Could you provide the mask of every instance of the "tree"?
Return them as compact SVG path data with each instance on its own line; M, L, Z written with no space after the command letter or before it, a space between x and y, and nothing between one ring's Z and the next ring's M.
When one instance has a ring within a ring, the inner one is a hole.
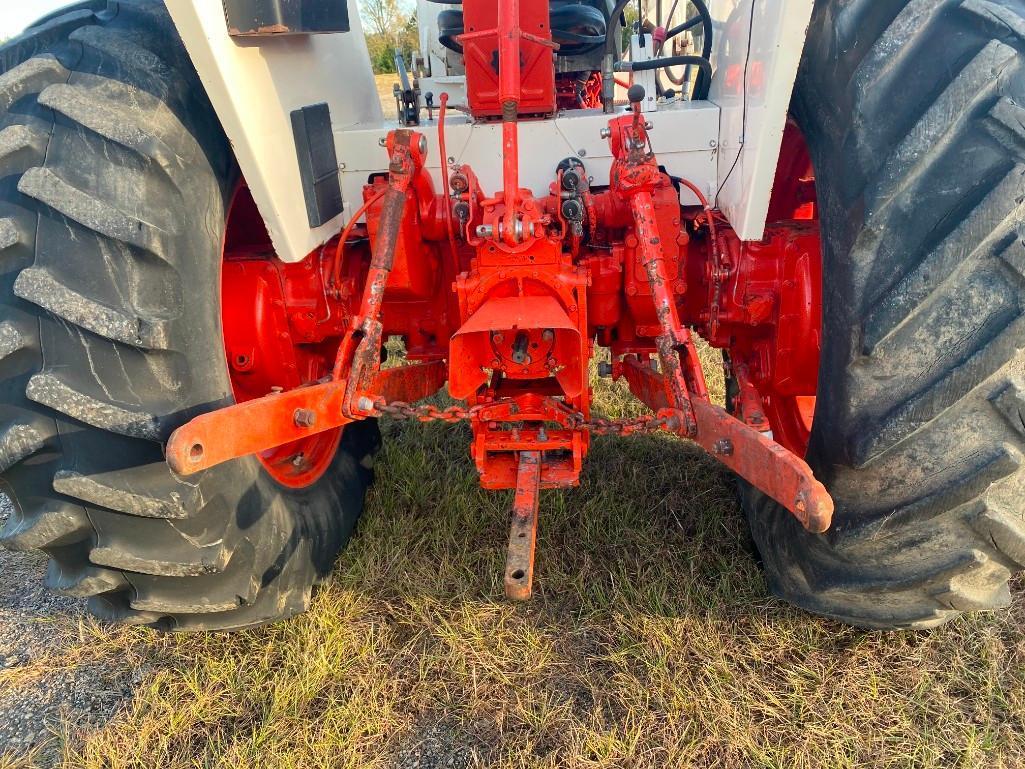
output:
M403 54L408 60L410 52L418 47L416 15L409 0L360 0L361 16L363 20L369 53L374 71L378 73L388 73L395 72L395 57L397 53Z
M397 42L409 18L410 9L408 2L401 0L361 0L361 15L367 27L367 34L394 38Z

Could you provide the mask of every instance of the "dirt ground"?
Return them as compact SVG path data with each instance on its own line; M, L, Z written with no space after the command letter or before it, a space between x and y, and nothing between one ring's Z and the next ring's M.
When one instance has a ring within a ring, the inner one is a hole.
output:
M83 602L57 595L42 588L47 560L39 554L17 553L0 549L0 767L4 766L4 756L32 756L35 764L44 768L58 763L63 733L69 726L85 731L105 724L117 710L126 704L147 672L113 656L93 655L81 648L88 635ZM10 500L0 494L0 523L10 514Z

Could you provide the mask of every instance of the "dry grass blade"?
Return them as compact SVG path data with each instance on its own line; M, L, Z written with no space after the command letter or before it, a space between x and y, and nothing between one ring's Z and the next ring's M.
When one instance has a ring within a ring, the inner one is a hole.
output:
M522 607L504 601L501 579L510 497L478 490L463 426L385 423L386 444L359 534L340 561L335 578L317 594L311 612L285 624L233 635L161 637L138 631L109 634L103 648L148 655L157 661L131 709L66 753L67 766L94 769L198 767L603 767L1017 767L1025 765L1025 618L1020 600L1008 614L967 617L931 633L866 633L813 618L767 597L726 473L696 448L665 436L596 440L580 490L542 496L536 598ZM598 406L608 417L635 414L620 385L598 380L595 384Z

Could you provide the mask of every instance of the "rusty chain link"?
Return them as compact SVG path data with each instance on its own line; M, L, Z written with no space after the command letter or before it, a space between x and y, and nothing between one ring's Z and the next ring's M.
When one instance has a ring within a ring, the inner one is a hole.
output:
M373 406L376 410L397 420L417 421L426 423L439 421L454 424L470 420L485 407L481 406L470 408L458 406L441 409L431 404L417 406L401 401L387 403L379 401Z
M566 428L585 430L597 435L609 435L620 436L641 433L653 433L675 429L674 419L666 416L650 415L614 420L596 418L586 419L582 413L576 412L562 404L560 408L566 416ZM469 407L455 406L443 409L430 404L416 406L400 401L391 402L377 401L374 407L376 411L401 421L417 421L422 423L441 422L453 424L471 420L485 410L505 403L501 401Z

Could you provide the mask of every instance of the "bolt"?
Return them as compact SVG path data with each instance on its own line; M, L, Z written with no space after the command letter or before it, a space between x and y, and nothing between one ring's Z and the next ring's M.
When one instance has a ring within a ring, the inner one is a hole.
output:
M577 153L578 157L583 158L587 156L587 152L586 148L580 148Z
M713 447L713 453L718 456L732 456L734 452L734 447L732 441L726 438L717 440Z
M607 127L600 129L600 137L603 139L609 139L612 134L612 129Z
M364 412L372 412L374 409L374 402L369 396L361 396L357 402L357 410Z
M542 425L539 429L537 437L539 442L547 442L548 436L544 426Z
M554 340L555 334L554 330L550 329L545 329L542 333L542 339L546 342L550 342Z
M316 423L316 414L312 410L299 408L294 413L294 422L297 427L304 428L312 428Z
M305 458L304 454L300 452L292 457L291 463L294 467L298 468L302 466L305 462Z
M384 147L386 146L387 142L387 141L386 137L380 137L378 141L379 146Z

